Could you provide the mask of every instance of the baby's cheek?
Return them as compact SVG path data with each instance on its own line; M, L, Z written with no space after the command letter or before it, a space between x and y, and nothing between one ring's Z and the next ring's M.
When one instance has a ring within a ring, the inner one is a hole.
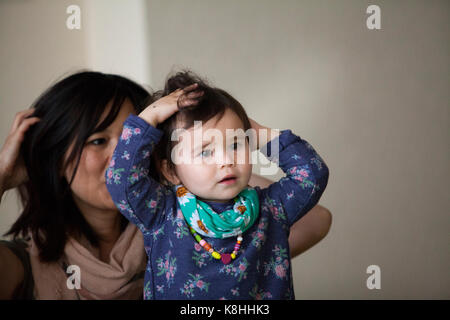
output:
M200 191L204 188L209 184L211 184L212 178L211 174L209 172L206 168L198 166L192 165L194 166L190 166L185 172L185 175L184 175L186 183L188 183L194 188L199 191Z

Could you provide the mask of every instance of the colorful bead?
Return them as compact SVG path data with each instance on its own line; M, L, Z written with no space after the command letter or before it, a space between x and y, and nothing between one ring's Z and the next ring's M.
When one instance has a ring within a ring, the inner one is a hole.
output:
M221 256L221 260L223 264L229 264L232 260L231 255L229 254L222 254Z
M225 264L232 262L230 261L235 259L240 248L241 244L243 240L242 236L240 234L237 238L237 241L231 254L221 254L213 249L211 245L203 239L201 237L192 227L190 227L190 231L194 237L197 242L208 252L211 254L214 259L219 260L223 260L221 261Z

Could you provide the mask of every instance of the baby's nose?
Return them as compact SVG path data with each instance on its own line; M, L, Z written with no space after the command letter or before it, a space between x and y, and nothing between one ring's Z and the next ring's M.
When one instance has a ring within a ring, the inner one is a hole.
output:
M218 156L218 164L223 165L230 165L234 164L236 160L235 157L235 153L233 152L226 152L222 151Z

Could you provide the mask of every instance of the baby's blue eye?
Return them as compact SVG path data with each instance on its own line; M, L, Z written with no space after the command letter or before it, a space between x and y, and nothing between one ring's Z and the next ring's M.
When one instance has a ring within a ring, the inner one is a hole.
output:
M233 145L234 148L236 149L240 147L241 145L241 143L237 142L236 141Z
M210 150L203 150L200 155L203 157L207 157L211 155L212 151Z
M242 147L242 143L238 142L234 142L232 145L232 149L235 150L236 150Z

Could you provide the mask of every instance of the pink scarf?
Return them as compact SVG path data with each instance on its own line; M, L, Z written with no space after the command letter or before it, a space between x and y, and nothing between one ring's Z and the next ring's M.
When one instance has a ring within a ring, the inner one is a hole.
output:
M48 299L52 300L63 299L141 299L143 291L143 276L145 271L146 259L142 234L135 225L129 223L115 244L110 254L108 263L99 260L97 251L85 239L79 242L72 238L67 241L64 251L64 255L60 261L53 263L43 263L39 260L38 251L33 240L29 241L29 251L34 282L34 299ZM71 265L79 266L81 289L69 289L67 283L68 278L74 273L66 273L66 268Z

